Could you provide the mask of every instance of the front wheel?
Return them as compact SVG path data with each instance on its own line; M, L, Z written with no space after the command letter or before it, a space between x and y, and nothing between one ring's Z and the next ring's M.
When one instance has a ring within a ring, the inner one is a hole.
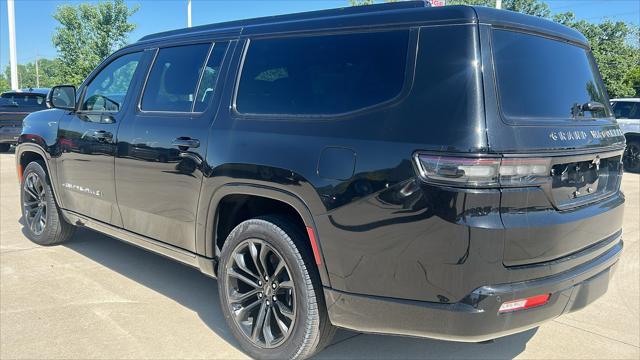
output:
M75 229L74 225L67 223L60 213L54 198L52 189L45 171L42 165L38 162L31 162L26 167L23 174L23 178L21 186L21 201L25 235L32 241L41 245L52 245L61 243L69 239L72 235Z
M219 275L219 293L223 312L228 325L242 347L251 357L259 359L304 359L321 350L331 339L336 329L329 322L318 273L304 247L306 238L296 227L285 219L274 217L265 217L245 221L237 226L228 237L222 249Z
M624 154L623 159L624 166L626 171L637 173L640 172L640 141L636 140L629 140Z

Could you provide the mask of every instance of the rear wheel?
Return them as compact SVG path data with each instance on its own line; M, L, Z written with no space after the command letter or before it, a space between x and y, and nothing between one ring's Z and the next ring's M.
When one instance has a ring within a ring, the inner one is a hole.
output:
M274 217L265 217L245 221L234 229L224 244L220 260L219 293L224 315L229 326L242 347L251 357L261 359L304 359L321 350L331 339L336 329L329 322L318 273L303 247L305 238L299 230L285 219Z
M640 172L640 140L629 140L625 151L623 159L625 170L631 172L637 173Z
M3 143L1 144L0 145L0 152L8 152L10 149L11 144Z
M64 242L71 237L75 229L75 227L67 222L61 215L55 201L51 187L46 173L42 165L38 162L31 162L26 167L23 174L23 180L21 186L21 200L25 234L32 241L41 245L52 245Z

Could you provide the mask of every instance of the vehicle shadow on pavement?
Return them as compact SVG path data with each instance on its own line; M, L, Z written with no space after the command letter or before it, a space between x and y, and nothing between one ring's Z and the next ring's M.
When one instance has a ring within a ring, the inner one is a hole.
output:
M73 238L64 246L165 296L196 312L206 325L229 344L239 349L239 345L231 334L221 313L216 281L201 273L196 269L116 240L88 229L79 229ZM426 359L430 358L437 359L449 358L466 359L486 358L495 359L512 359L524 350L528 341L535 334L536 328L520 334L509 336L486 344L460 343L427 339L361 334L345 330L339 330L332 344L315 357L319 359L343 359L347 358L374 359Z
M63 245L68 248L161 294L196 312L206 325L224 340L238 349L240 347L229 330L221 312L216 281L195 269L172 260L136 247L86 228L79 228L70 241Z

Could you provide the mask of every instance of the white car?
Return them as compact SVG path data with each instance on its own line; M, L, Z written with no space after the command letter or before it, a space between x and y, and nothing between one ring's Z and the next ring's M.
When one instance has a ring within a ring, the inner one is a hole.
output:
M626 170L634 172L640 172L640 98L620 98L611 100L611 104L616 118L620 128L624 133L627 141L627 147L623 159Z

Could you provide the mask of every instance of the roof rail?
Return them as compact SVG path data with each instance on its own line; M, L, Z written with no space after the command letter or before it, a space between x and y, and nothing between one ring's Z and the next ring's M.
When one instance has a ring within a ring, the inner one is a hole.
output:
M263 17L241 20L230 21L174 30L152 34L145 36L138 40L140 42L158 39L173 36L201 32L230 29L253 25L258 25L319 18L326 17L362 14L405 9L431 7L430 0L415 0L413 1L402 1L361 6L350 6L346 7L288 14Z

